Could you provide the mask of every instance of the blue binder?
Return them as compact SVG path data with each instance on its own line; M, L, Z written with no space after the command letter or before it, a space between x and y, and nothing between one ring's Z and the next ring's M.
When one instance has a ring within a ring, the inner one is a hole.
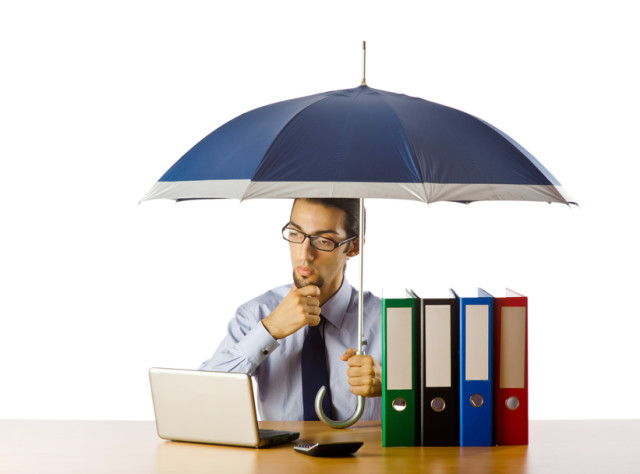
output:
M479 297L461 297L451 290L459 301L460 337L460 446L490 446L494 443L492 439L493 417L493 298L479 290Z

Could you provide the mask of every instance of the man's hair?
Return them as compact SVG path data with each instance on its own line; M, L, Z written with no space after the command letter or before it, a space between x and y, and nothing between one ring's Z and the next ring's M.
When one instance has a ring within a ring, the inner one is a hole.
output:
M345 223L345 229L347 233L347 238L355 236L359 236L360 232L359 224L360 204L359 199L355 198L298 198L314 203L325 206L337 208L345 212L346 216ZM364 211L364 224L363 235L366 235L366 208Z

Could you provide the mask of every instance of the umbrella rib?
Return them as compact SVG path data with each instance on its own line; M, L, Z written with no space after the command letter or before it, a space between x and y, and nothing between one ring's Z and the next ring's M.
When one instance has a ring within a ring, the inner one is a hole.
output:
M495 126L480 118L465 112L461 112L485 125L511 147L515 149L518 153L517 155L521 161L522 155L534 165L536 171L542 175L548 182L553 195L560 200L557 202L562 202L568 205L573 204L578 205L569 197L564 195L561 191L562 185L548 169L527 150L521 145L507 134Z
M395 110L386 100L383 94L377 94L383 104L393 112L392 115L400 130L403 137L403 141L409 152L409 155L416 174L419 178L418 182L422 184L421 188L423 192L422 200L428 204L430 203L427 193L424 181L421 177L424 171L420 169L420 165L419 160L416 159L416 154L409 140L405 129L402 123L398 118Z
M288 127L291 122L297 118L300 114L306 110L311 106L323 101L329 98L334 92L324 93L324 96L307 104L290 117L290 118L280 129L261 158L259 163L254 172L254 176L259 173L262 169L265 162L275 144L283 133ZM253 182L254 182L252 178L251 181L245 190L245 191L241 199L242 202L250 189Z
M560 186L561 184L546 168L540 161L535 158L532 154L516 141L507 134L493 125L478 117L476 117L470 114L466 114L481 122L498 135L521 154L534 163L541 174L554 186Z

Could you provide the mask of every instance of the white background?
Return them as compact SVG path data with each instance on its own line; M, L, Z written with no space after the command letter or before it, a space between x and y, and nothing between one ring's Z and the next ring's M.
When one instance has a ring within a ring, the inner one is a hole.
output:
M481 285L500 294L506 285L530 297L530 418L640 418L638 375L640 315L637 302L639 257L636 204L639 117L638 19L631 1L420 1L278 1L219 1L2 2L0 8L0 219L0 418L89 419L153 419L146 369L152 366L195 368L212 354L238 304L291 278L288 251L278 232L289 216L289 201L210 201L176 204L165 201L137 203L147 190L184 152L215 128L243 112L273 102L329 90L357 87L361 78L361 40L367 40L367 83L372 87L417 96L464 110L495 125L530 150L565 186L581 207L535 203L426 204L400 201L368 201L368 233L365 262L365 287L379 294L384 287L415 286L440 297L451 286L464 292ZM357 262L347 270L350 282L357 284Z

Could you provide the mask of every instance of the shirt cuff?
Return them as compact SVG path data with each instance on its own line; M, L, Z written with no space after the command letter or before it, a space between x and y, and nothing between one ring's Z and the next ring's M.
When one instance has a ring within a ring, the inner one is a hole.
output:
M271 353L280 346L280 345L266 329L262 323L262 321L253 328L239 341L239 345L251 362L257 366Z

